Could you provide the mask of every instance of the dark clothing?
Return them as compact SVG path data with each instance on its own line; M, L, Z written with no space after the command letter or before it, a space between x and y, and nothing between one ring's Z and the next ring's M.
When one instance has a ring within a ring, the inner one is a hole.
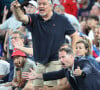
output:
M76 57L77 59L86 58L88 59L86 60L89 60L99 71L100 69L100 64L96 61L94 57L90 55L84 57L83 55L83 57L81 56Z
M12 59L11 59L7 61L9 62L7 63L10 63L10 71L8 80L10 83L13 79L14 71L14 64Z
M90 1L87 8L83 9L85 8L80 8L78 12L78 18L79 16L84 17L88 17L90 13L90 11L94 3Z
M36 14L29 15L29 21L28 25L29 27L29 24L32 29L30 30L32 34L33 45L34 57L35 61L40 63L42 64L46 64L52 60L52 61L57 60L58 60L58 50L60 47L65 41L65 34L70 35L74 33L75 31L71 24L70 24L68 20L65 16L58 14L54 12L53 11L53 16L51 17L52 18L46 21L44 21L40 15Z
M100 64L96 61L94 57L89 55L90 56L86 56L87 59L99 70L100 70Z
M74 62L74 69L76 69L78 65L81 69L82 70L83 70L86 75L85 77L79 76L74 76L74 79L71 75L71 72L70 74L68 69L63 69L59 71L51 72L43 74L43 78L45 81L50 80L60 79L64 77L68 77L66 78L70 81L69 82L74 90L98 90L100 87L100 74L99 70L96 69L93 65L94 64L91 64L88 60L84 58L85 59L78 60L77 58Z

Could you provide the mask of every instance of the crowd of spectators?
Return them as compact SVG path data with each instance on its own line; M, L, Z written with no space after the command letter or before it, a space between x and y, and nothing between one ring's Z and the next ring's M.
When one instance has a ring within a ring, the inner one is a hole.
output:
M36 70L37 65L39 70L39 64L35 59L37 53L38 53L39 54L43 52L43 47L41 50L41 47L45 44L41 44L41 39L47 40L48 38L44 39L44 37L43 37L37 41L36 42L35 36L32 36L33 32L33 28L28 26L26 22L24 23L16 17L16 12L14 11L14 7L11 5L14 0L0 0L0 67L2 68L0 71L0 85L1 83L0 90L3 88L6 90L9 90L5 88L12 85L14 87L8 87L13 89L11 90L15 90L15 87L18 87L18 90L33 90L31 85L30 88L28 85L33 83L33 81L31 80L27 81L24 79L22 79L22 72L32 72L32 69ZM53 12L56 12L59 16L59 14L62 15L67 19L69 24L64 28L68 27L69 30L67 32L69 35L65 35L66 40L62 46L67 45L69 46L63 48L71 47L72 46L75 56L79 58L81 57L85 57L86 58L95 66L97 70L100 70L100 0L52 0L53 7ZM30 17L27 17L30 19L28 23L29 25L32 21L31 18L33 19L31 14L36 14L38 15L42 13L39 13L39 12L37 0L18 0L21 6L20 7L21 11L26 15ZM70 84L67 82L68 80L61 79L59 85L55 85L58 87L46 87L39 89L41 90L68 90L66 89L71 90ZM74 48L73 45L73 39L74 37L70 34L73 34L73 28L79 37L75 43ZM39 47L40 51L42 50L42 52L37 52L36 53L32 52L37 50L33 48L39 46L34 46L34 42L39 44L40 43ZM68 83L67 87L64 86L65 89L63 89L63 84L66 84L66 82ZM48 67L46 62L41 63ZM60 25L62 25L61 22L56 22ZM48 47L45 47L44 54L45 52ZM62 88L58 86L62 84ZM56 26L57 25L53 24L55 28ZM69 28L71 24L72 28ZM72 32L70 32L70 29L72 29ZM58 44L60 47L61 50L61 45ZM35 25L38 24L36 21ZM37 31L34 35L38 33ZM59 38L58 42L60 40L60 36ZM46 33L44 30L43 36L45 32ZM34 90L39 90L37 89L33 89ZM42 12L42 8L40 11ZM54 49L54 47L50 50ZM42 57L40 54L40 58ZM39 61L40 63L43 61ZM41 21L40 24L41 22L43 26L43 24ZM41 33L40 30L39 33ZM55 69L58 70L58 69L59 68ZM63 27L62 30L63 32ZM3 86L1 85L4 84ZM62 89L57 89L60 88ZM48 36L49 37L49 33Z

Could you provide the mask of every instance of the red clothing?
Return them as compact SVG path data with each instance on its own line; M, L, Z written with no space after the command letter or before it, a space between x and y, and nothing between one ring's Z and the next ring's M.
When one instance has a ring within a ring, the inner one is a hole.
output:
M77 17L78 9L76 0L60 0L60 3L64 6L65 10L65 12L73 15Z

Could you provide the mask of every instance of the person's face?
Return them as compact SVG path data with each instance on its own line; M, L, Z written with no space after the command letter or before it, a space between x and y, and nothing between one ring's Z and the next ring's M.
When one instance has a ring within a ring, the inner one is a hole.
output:
M63 14L63 12L59 7L55 7L54 11L60 14Z
M87 21L87 25L92 28L96 26L98 23L96 20L92 19L88 19Z
M82 43L77 43L76 46L76 55L79 56L85 56L87 52L87 49L86 49L84 44Z
M12 34L11 41L12 45L15 46L15 43L19 43L21 45L25 44L24 43L24 39L21 38L19 34Z
M19 56L15 56L13 57L14 63L14 65L17 67L23 67L25 62L25 57Z
M50 0L38 0L37 3L38 1L38 6L39 14L42 16L47 16L51 13L52 9L52 6L50 2L48 1Z
M100 40L100 26L99 28L95 28L94 32L94 36L96 40Z
M100 13L100 12L97 6L94 5L90 11L90 15L97 15L97 17Z
M36 9L37 11L36 7L30 4L28 4L26 8L28 8L24 10L26 10L26 13L31 14L36 13Z
M68 68L72 67L74 60L72 55L66 55L68 54L64 51L60 51L62 52L59 52L59 58L62 64L63 69L64 68Z

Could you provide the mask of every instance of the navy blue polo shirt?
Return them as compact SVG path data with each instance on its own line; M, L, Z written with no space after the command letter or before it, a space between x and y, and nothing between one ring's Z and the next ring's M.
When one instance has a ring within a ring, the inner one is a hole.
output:
M58 14L54 12L53 11L53 16L51 17L52 18L46 21L43 20L41 16L37 14L33 14L29 15L29 19L28 28L30 25L31 29L30 30L32 34L33 45L34 57L35 61L40 63L43 64L47 64L48 62L58 60L58 51L60 47L65 41L65 36L66 34L69 35L73 34L75 31L71 24L70 24L68 20L65 16Z

